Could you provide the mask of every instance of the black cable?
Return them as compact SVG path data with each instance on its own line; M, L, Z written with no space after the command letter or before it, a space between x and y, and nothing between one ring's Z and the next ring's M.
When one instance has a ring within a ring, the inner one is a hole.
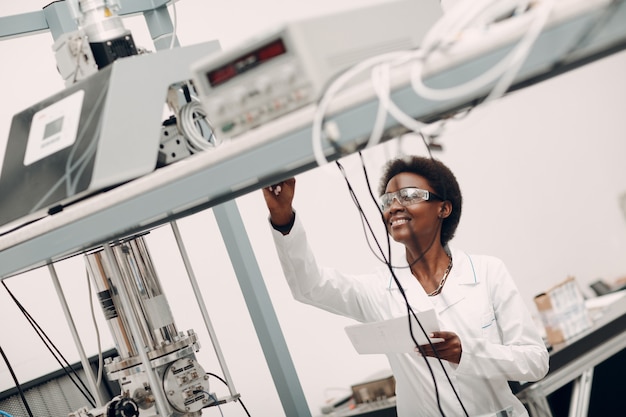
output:
M224 379L217 375L209 372L206 372L206 375L212 376L216 378L222 382L222 383L228 387L228 384ZM251 416L246 407L240 397L235 400L238 401L241 405L245 412L248 417L252 417Z
M408 312L412 314L421 329L434 353L445 375L448 382L464 412L465 416L469 417L468 413L453 384L436 349L427 334L421 323L418 319L409 302L391 265L391 246L389 233L385 233L388 247L388 258L389 262L388 266L393 278L401 293L407 306ZM386 231L386 227L382 210L377 203L377 200L372 191L371 186L363 157L361 152L359 152L361 163L369 194L372 200L378 209ZM413 265L419 260L423 258L430 249L434 243L434 239L433 239L422 255L411 263ZM422 354L424 353L413 336L412 323L409 316L409 329L411 333L411 337ZM443 222L440 222L439 227L441 228ZM436 383L433 376L433 380L436 387ZM443 413L440 407L440 411Z
M421 138L429 155L429 158L432 159L433 157L431 151L431 147L427 141L425 136L422 131L419 131L418 134ZM368 184L368 189L370 188Z
M365 220L376 243L380 251L385 263L388 267L398 287L407 307L407 311L409 323L409 330L411 339L423 355L422 350L414 335L412 328L411 313L418 323L437 356L436 350L430 341L426 332L423 328L412 309L404 291L397 278L390 260L391 250L389 238L387 233L388 251L388 257L385 256L379 243L373 232L373 230L356 195L352 186L347 177L345 170L339 161L335 161L343 176L351 196L360 214L361 218ZM423 357L431 376L435 390L435 394L439 410L442 416L446 417L441 407L438 385L432 368L425 355ZM369 178L366 174L366 182L371 195L371 188L369 184ZM380 214L382 219L382 211L376 203ZM418 260L423 258L423 254ZM375 197L374 200L377 204Z
M390 262L385 257L383 250L375 237L372 227L364 213L364 211L357 198L354 190L348 180L343 166L338 161L334 161L342 173L347 185L352 200L358 209L367 244L375 258L386 265ZM422 259L426 252L428 252L436 240L436 235L435 235L421 257L414 260L409 265L395 266L391 267L395 269L403 269L410 268ZM366 224L369 231L377 245L381 255L380 256L375 252L367 235ZM371 195L371 191L368 177L366 180ZM389 241L387 246L390 247ZM360 150L358 155L361 155ZM382 214L379 207L379 212ZM371 197L376 200L374 196Z
M398 279L393 270L391 263L391 246L389 233L385 233L388 247L388 266L393 278L401 293L407 306L408 312L412 314L426 338L436 357L445 375L448 382L464 412L465 416L470 417L452 382L436 349L427 334L421 323L409 303L403 288L402 288ZM359 153L361 163L369 194L372 200L378 209L386 231L386 226L382 210L377 203L377 200L372 191L371 186L361 151ZM413 335L412 324L409 316L409 328L412 339L422 354L424 354L420 346L416 341ZM415 264L419 260L423 258L430 249L434 243L433 239L422 255L410 264ZM435 379L433 375L433 381L437 390ZM438 401L440 412L443 413ZM441 229L442 222L438 225ZM431 375L433 374L431 370Z
M209 392L202 390L197 390L199 391L194 391L194 394L199 393L203 393L207 395L211 400L213 400L215 406L217 406L221 416L224 417L224 415L221 409L221 407L217 398L217 397Z
M31 325L44 344L64 371L66 375L86 399L92 407L96 407L95 399L85 384L67 360L39 325L35 319L33 318L10 290L3 280L2 284L14 302ZM78 384L79 381L82 386L82 389ZM66 364L61 363L61 358L65 363ZM78 381L77 383L74 377L75 377Z
M469 417L464 405L459 396L446 370L444 365L435 348L418 318L411 306L401 285L395 273L393 265L391 263L391 247L389 234L386 233L388 252L388 256L385 258L379 243L373 232L370 224L366 217L362 207L353 189L341 164L337 160L336 163L342 173L347 185L351 196L362 218L368 226L371 234L377 245L403 298L407 307L410 335L413 341L422 354L429 370L433 381L438 407L441 415L446 417L441 407L437 382L432 369L414 335L412 325L411 316L416 320L422 332L426 337L437 358L450 385L466 416ZM357 152L360 156L368 191L377 208L384 223L383 213L371 189L371 186L361 151ZM411 263L411 266L423 258L433 245L435 239L433 239L423 254Z
M10 363L1 346L0 347L0 353L2 356L12 377L23 403L23 404L27 411L30 417L34 417L32 412L25 397L25 395Z
M190 90L188 85L186 84L185 83L182 87L183 94L185 99L187 103L190 103L192 100Z

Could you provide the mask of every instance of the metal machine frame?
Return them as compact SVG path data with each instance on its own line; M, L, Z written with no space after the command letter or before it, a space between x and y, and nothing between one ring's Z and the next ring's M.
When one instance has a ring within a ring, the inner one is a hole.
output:
M595 367L619 352L626 347L626 299L622 298L613 303L603 312L603 316L595 323L592 328L571 339L556 346L551 353L551 368L547 376L539 381L520 385L516 395L528 406L531 417L553 417L548 400L548 396L572 381L572 393L568 415L572 417L583 417L588 415L594 371Z

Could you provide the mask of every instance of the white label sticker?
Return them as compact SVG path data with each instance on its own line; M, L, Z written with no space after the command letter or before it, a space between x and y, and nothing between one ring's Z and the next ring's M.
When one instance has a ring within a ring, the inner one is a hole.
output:
M33 117L29 134L24 160L24 165L27 166L74 144L76 139L84 95L84 90L79 90L71 95L37 112Z

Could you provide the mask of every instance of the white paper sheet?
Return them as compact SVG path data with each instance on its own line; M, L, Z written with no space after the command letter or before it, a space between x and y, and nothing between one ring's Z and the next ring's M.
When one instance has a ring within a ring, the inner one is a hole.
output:
M408 317L406 316L378 322L347 326L345 330L353 345L359 354L404 353L410 353L414 352L415 344L410 336ZM417 312L416 314L426 334L422 331L415 318L411 317L413 334L419 345L428 344L427 334L439 330L439 324L434 310L430 309L423 312ZM444 340L439 338L430 339L434 343Z

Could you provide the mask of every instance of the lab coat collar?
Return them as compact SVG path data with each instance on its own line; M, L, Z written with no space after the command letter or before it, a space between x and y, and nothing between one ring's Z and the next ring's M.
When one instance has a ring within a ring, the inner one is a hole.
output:
M448 278L443 290L439 296L439 302L436 303L436 309L437 313L441 313L465 298L467 291L467 285L476 285L479 281L470 256L464 252L457 250L450 250L453 262L453 267Z
M450 253L453 261L453 267L442 292L437 298L437 302L433 302L433 298L428 296L419 283L411 273L408 268L396 268L395 271L399 281L405 290L410 305L417 311L422 311L434 307L438 314L441 313L460 301L465 297L468 285L476 285L479 281L478 276L475 271L473 263L470 256L464 252L459 250L450 249ZM392 282L391 287L397 288L396 284Z

